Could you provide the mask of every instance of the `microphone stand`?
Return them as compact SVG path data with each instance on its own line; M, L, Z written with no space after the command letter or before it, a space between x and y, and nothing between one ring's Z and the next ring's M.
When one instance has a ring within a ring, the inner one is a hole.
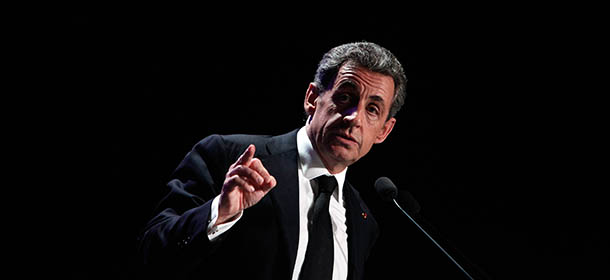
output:
M474 280L474 279L457 261L441 246L410 216L397 202L394 198L392 199L395 204L412 222L430 239L449 259L466 275L469 279Z

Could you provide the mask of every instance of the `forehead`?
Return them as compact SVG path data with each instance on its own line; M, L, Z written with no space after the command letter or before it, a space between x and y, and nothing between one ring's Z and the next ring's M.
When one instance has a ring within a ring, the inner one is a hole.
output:
M360 66L349 63L347 63L339 69L335 83L335 87L349 87L362 92L385 96L386 97L392 97L394 93L394 82L392 77L390 76L375 72Z

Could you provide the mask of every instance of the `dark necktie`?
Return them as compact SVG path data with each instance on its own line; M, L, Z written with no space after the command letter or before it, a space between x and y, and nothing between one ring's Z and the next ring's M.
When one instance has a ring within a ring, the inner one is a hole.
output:
M336 177L323 175L314 179L318 186L318 192L314 199L313 214L309 220L308 226L309 238L305 258L300 274L299 280L330 280L332 276L334 256L334 252L332 226L329 211L329 202L333 192L337 185Z

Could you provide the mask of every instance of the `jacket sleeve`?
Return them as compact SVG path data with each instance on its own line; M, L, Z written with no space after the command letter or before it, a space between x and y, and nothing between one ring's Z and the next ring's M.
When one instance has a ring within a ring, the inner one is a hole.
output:
M209 241L207 234L210 212L210 208L213 198L220 193L226 171L231 163L228 163L231 156L227 151L222 136L212 135L199 142L186 156L175 171L167 185L168 191L155 210L156 215L148 222L139 238L139 250L146 265L181 263L188 262L194 259L204 259L212 253L215 247L221 240Z

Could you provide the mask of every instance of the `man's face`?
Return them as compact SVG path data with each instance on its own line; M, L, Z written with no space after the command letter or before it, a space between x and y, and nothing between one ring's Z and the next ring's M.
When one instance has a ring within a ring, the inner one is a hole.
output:
M371 71L362 67L347 63L340 68L332 88L320 95L319 90L311 83L308 89L305 100L305 111L312 117L307 127L308 135L326 167L333 173L338 173L368 153L374 144L383 142L391 131L396 121L393 117L387 120L393 99L394 91L394 83L392 77Z

